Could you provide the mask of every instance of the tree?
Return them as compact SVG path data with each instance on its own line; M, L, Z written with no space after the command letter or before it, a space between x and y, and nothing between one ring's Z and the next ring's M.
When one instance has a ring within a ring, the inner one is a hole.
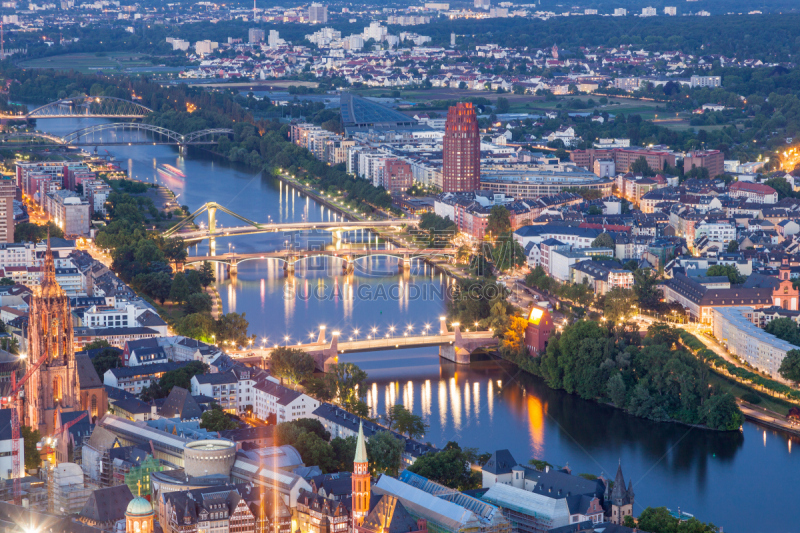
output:
M651 168L647 162L646 158L643 155L633 162L630 166L629 171L635 174L639 174L645 176L652 176L656 174Z
M738 241L734 240L730 240L727 247L727 252L730 253L734 253L738 251L739 249L739 245Z
M509 231L499 236L498 236L491 251L492 261L496 269L503 272L513 268L517 268L523 265L528 261L524 250L518 241L514 238L512 233Z
M658 287L658 274L650 269L636 269L633 271L634 279L634 285L633 289L638 300L640 308L645 309L654 310L659 307L663 294L662 290Z
M105 373L110 369L120 367L122 363L120 355L122 354L119 349L111 347L106 347L92 358L92 363L98 375L102 380Z
M670 511L664 507L654 508L648 507L640 513L636 526L639 530L651 533L717 533L719 529L710 523L703 523L693 517L688 520L682 521L671 515Z
M185 304L188 300L189 296L193 293L187 280L186 275L182 272L176 273L172 282L169 298L172 301L179 304Z
M216 324L214 319L207 313L188 314L180 319L176 325L176 332L181 335L200 340L204 342L212 342Z
M230 341L237 345L245 345L248 339L247 334L249 323L245 318L246 313L240 314L233 312L222 315L216 322L217 342Z
M788 351L783 359L779 368L779 374L784 378L788 380L797 382L800 381L800 350L793 349Z
M496 112L501 114L508 113L510 109L510 107L508 99L504 97L498 97L496 104Z
M64 238L64 233L57 225L52 222L42 225L26 222L23 223L15 224L14 229L14 238L16 243L25 242L31 242L36 243L45 239L48 234L48 229L52 238Z
M134 277L133 284L146 294L157 300L163 305L167 298L169 298L172 291L172 281L168 272L156 272L142 273L138 274Z
M270 359L270 372L277 377L284 379L295 385L309 378L313 374L315 367L315 362L313 356L300 349L284 347L278 347L271 352Z
M609 379L607 383L607 393L612 402L619 408L623 408L626 404L626 389L623 377L620 373L614 373Z
M731 284L743 284L747 278L740 274L736 265L728 264L730 265L713 265L707 269L706 276L727 276Z
M487 220L486 233L490 238L493 236L499 236L511 231L510 213L507 208L501 205L494 205L491 209Z
M27 470L33 470L39 468L41 461L39 450L37 450L37 443L43 439L39 431L27 426L22 426L20 429L20 433L24 443L24 451L25 463L24 468Z
M203 287L207 287L216 281L214 270L211 264L207 261L204 261L199 271L201 283Z
M325 377L328 382L330 390L334 392L334 397L340 405L350 412L354 409L358 408L361 398L365 395L366 387L367 373L352 363L338 363L331 366Z
M387 417L390 429L394 429L400 433L406 435L412 439L418 439L423 437L428 426L423 420L421 416L413 414L409 411L401 404L395 404L388 410Z
M779 318L769 322L764 329L768 333L797 346L800 346L800 329L796 323L791 318L785 317Z
M738 430L741 426L744 420L743 415L739 408L733 395L727 393L722 394L715 394L705 401L702 407L701 415L708 427L714 429L731 431Z
M238 423L232 419L223 411L219 405L214 404L212 408L202 413L201 418L200 427L209 431L220 431L236 429L238 428Z
M10 286L15 284L15 283L12 278L4 277L0 279L0 286Z
M334 458L336 464L335 471L345 472L344 471L352 472L353 468L353 458L354 460L357 444L357 438L354 436L349 436L345 438L337 437L331 440L331 446L333 450Z
M525 345L525 333L528 323L525 318L517 316L510 317L509 325L504 334L500 345L500 349L502 353L515 357L527 355L528 351Z
M209 366L201 361L191 361L186 365L174 370L169 371L164 373L159 381L159 387L161 392L164 396L168 395L171 390L175 385L191 391L191 380L194 375L203 374L209 371Z
M635 292L630 289L626 289L619 287L615 288L605 294L604 315L611 325L623 321L633 314L633 308L637 301Z
M593 241L591 246L594 248L608 248L615 249L615 242L609 233L603 232Z
M184 307L186 314L203 313L209 313L212 308L212 302L210 297L208 294L200 292L190 294Z
M422 455L407 469L430 480L460 491L479 488L481 484L480 473L472 471L470 464L476 460L470 456L455 442L450 441L442 451Z
M782 176L776 176L765 181L764 184L772 188L778 192L779 200L789 197L794 197L795 195L792 187L786 179Z
M103 339L98 339L84 346L83 351L89 351L102 348L106 348L111 347L110 343Z
M388 431L380 431L372 436L367 442L367 453L369 460L369 466L371 473L374 477L384 473L394 476L398 474L401 464L402 454L405 449L405 444L403 440L397 438Z

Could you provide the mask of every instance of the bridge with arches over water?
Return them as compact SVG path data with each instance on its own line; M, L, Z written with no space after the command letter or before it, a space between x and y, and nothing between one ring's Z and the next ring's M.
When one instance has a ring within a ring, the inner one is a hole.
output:
M280 346L302 350L314 358L316 368L327 373L332 365L338 363L340 354L375 351L379 351L438 346L440 357L458 364L469 364L474 352L495 348L499 343L492 330L478 331L461 331L461 325L457 322L451 324L452 331L448 330L445 317L441 316L438 331L431 332L428 324L420 333L415 334L407 329L396 334L394 326L384 336L374 332L361 340L351 337L343 341L341 332L332 330L330 340L326 339L326 326L320 326L319 333L316 341L303 344L288 344L289 338L284 336L284 345L275 344L271 348L264 346L257 350L260 355L251 349L249 354L234 356L235 360L266 368L271 352Z
M0 119L44 119L67 118L123 118L132 119L143 118L153 111L149 108L136 102L119 98L107 96L76 96L62 99L46 104L26 113L0 113Z
M340 238L342 232L377 228L397 228L407 225L416 225L420 220L416 218L409 218L385 220L315 222L261 223L246 218L234 212L215 202L208 202L162 234L166 238L181 238L188 243L208 239L212 241L218 237L296 231L322 230L332 232L335 241ZM217 210L221 211L245 223L245 225L220 228L216 220ZM206 212L208 219L208 225L199 229L186 229L199 217Z
M96 124L59 137L42 132L11 132L0 135L0 143L7 144L21 144L43 146L99 146L122 145L175 145L183 149L187 146L198 145L211 145L218 144L221 138L233 135L233 129L217 128L200 130L186 134L181 134L163 127L147 124L130 122Z
M431 259L439 257L450 260L457 254L457 248L421 248L361 249L355 248L332 250L290 250L256 253L227 253L218 255L190 256L183 263L190 264L206 262L214 262L227 265L230 273L235 274L240 263L248 261L270 259L276 259L284 263L284 271L293 272L298 262L321 257L330 257L339 259L343 261L342 269L349 273L353 272L354 262L362 259L374 257L390 257L400 259L400 266L404 269L410 268L412 259Z

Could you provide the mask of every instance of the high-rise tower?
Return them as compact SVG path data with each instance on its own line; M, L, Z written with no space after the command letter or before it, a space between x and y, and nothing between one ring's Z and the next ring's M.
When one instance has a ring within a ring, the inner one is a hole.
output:
M357 445L354 460L354 469L351 477L352 485L352 501L353 527L360 526L363 524L365 518L369 512L370 503L371 483L367 453L362 423L359 427L359 431L357 439Z
M28 361L36 363L43 354L48 353L48 358L25 385L25 400L23 412L23 424L39 430L43 434L51 434L55 428L56 411L69 412L80 408L79 394L80 390L76 361L73 348L73 332L69 299L55 279L55 270L48 233L47 248L45 258L43 278L30 303L28 337Z
M459 103L455 106L450 107L448 112L443 143L443 192L464 191L474 191L480 189L480 139L476 113L471 103Z

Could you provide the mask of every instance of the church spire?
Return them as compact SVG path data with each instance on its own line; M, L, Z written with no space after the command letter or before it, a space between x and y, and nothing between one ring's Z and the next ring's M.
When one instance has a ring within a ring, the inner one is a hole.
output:
M352 512L353 526L360 526L368 514L370 506L371 486L371 478L369 472L369 466L365 439L363 429L363 421L359 426L359 430L357 438L357 444L354 459L354 465L353 472L351 476L352 485Z
M354 459L354 463L368 463L368 457L367 455L365 439L363 431L363 422L361 422L359 426L359 432L357 438L357 445Z

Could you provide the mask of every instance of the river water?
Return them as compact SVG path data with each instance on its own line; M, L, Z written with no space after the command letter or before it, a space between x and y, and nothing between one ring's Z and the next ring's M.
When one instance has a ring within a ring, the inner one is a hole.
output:
M506 365L490 361L461 366L439 360L436 348L344 355L341 360L354 362L369 372L370 384L367 399L373 414L384 413L387 405L402 403L430 424L424 440L441 447L451 440L485 451L508 448L520 463L534 457L581 472L613 476L621 460L625 475L633 479L636 514L648 506L669 506L724 527L726 532L787 532L800 530L798 509L800 460L799 442L746 421L742 432L719 433L633 418L620 411L546 388L539 379L522 374ZM226 311L245 312L252 332L271 344L310 338L321 324L345 337L390 334L399 335L410 325L417 332L427 324L435 326L445 307L441 294L448 280L424 265L415 265L407 276L398 275L396 261L372 259L370 264L359 264L354 275L344 276L337 260L299 264L293 278L287 278L276 259L242 263L233 281L220 269L217 285ZM160 146L127 146L108 149L134 178L168 185L191 210L213 200L252 220L277 222L335 220L338 215L273 179L249 169L233 166L196 150L181 158L174 147ZM325 234L306 236L268 234L219 240L216 251L258 252L311 242L328 247L331 239ZM91 119L41 120L38 127L54 134L63 134L100 121ZM165 163L181 168L187 177L183 180L160 178L155 167ZM348 241L358 244L371 238L367 235L351 234ZM217 213L223 225L239 224L234 218ZM191 248L191 254L207 254L205 244Z

